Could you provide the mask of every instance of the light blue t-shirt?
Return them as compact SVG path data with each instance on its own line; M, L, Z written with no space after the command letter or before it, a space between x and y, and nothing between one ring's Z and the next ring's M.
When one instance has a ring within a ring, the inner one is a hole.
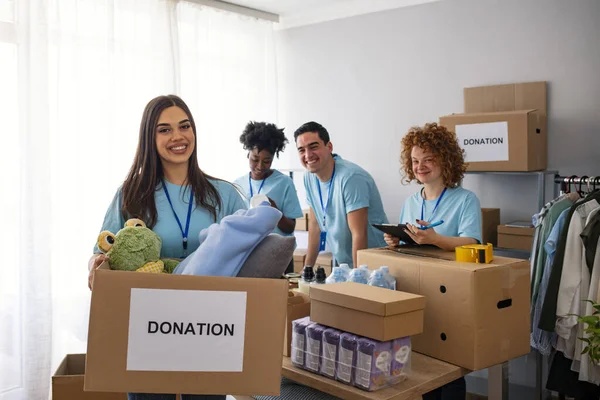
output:
M273 170L272 174L265 180L251 180L253 194L255 195L259 192L267 196L274 201L279 209L285 217L292 219L301 218L303 215L295 187L292 179L279 171ZM249 184L249 175L246 174L235 180L235 184L238 185L246 197L245 201L248 208L251 196ZM293 233L286 234L277 227L273 232L285 236L293 236ZM261 190L261 185L264 181L264 184Z
M307 202L313 210L321 231L327 231L326 242L331 250L337 264L346 263L353 267L352 237L347 218L347 213L368 207L368 248L382 247L386 245L381 232L372 226L372 224L389 223L384 211L380 194L372 176L366 171L354 163L344 160L339 156L335 154L335 170L331 190L331 199L327 205L326 218L326 229L323 223L323 211L320 200L318 186L320 185L324 207L328 202L328 193L331 180L327 182L320 182L315 174L305 173L304 182L307 194Z
M430 200L425 200L423 212L425 221L432 222L443 220L443 224L434 228L436 232L444 236L459 237L467 237L475 239L480 243L482 239L482 228L481 209L479 200L474 193L461 187L455 188L448 188L445 193L433 215L432 215L438 199ZM407 223L416 224L416 219L421 219L421 213L423 202L423 198L420 190L405 201L400 215L399 222L404 224Z
M216 222L220 222L223 217L230 215L241 209L247 209L239 192L229 183L217 180L210 180L217 190L221 197L222 207L217 209L217 221L214 221L209 211L201 207L197 207L194 199L188 234L188 243L187 254L192 254L199 246L198 236L201 230ZM162 239L161 257L172 258L182 258L184 255L182 234L162 187L159 183L155 192L155 200L157 212L157 222L152 229ZM164 180L175 211L185 231L189 201L190 191L184 191L185 187L173 184ZM118 189L105 215L102 230L107 230L115 234L124 226L125 221L121 215L122 197L122 188ZM99 252L96 245L93 252Z

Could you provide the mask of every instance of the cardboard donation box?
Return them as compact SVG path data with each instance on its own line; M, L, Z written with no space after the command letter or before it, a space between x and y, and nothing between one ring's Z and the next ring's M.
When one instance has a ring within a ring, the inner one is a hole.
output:
M305 317L310 315L310 297L304 294L296 291L289 291L290 296L287 300L287 310L285 330L283 355L290 358L291 352L292 330L292 321Z
M267 395L279 395L287 296L287 281L278 279L261 279L158 274L104 270L99 270L95 273L91 304L85 379L85 391L96 391L156 393Z
M375 269L383 265L388 266L391 274L396 277L398 289L406 292L420 294L427 298L423 334L413 337L413 350L471 370L483 369L529 353L530 349L530 313L529 261L495 256L492 264L461 263L454 261L455 252L447 252L434 248L402 247L397 249L382 248L358 251L358 262Z
M500 209L496 208L482 208L482 244L490 243L496 246L497 244L497 228L500 223Z
M351 282L338 283L312 286L310 291L311 305L310 319L314 322L376 340L385 341L418 334L423 331L423 324L425 301L423 296Z
M440 116L439 123L457 134L460 146L465 150L465 160L468 164L468 171L534 171L543 170L547 167L546 82L530 83L464 88L465 113Z
M497 228L498 236L498 247L528 251L532 249L533 243L533 238L535 231L535 227L515 227L503 225L499 225Z
M67 354L52 377L52 400L127 400L127 393L96 392L84 392L84 378L86 358L86 354Z

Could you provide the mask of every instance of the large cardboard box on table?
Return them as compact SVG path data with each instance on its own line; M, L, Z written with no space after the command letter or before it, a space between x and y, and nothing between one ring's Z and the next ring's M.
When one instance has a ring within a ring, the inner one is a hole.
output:
M310 297L304 294L296 291L290 290L288 299L287 300L287 309L285 330L283 355L290 358L291 352L292 330L292 323L293 321L310 315Z
M315 285L310 288L311 308L310 315L311 321L352 333L381 341L386 341L421 333L423 329L423 324L425 300L423 296L351 282L344 282L324 285Z
M434 248L403 247L395 249L383 248L358 251L359 264L367 264L372 270L384 265L388 266L392 275L396 277L398 290L425 296L427 301L423 333L413 337L413 350L471 370L483 369L526 354L530 351L530 313L529 261L495 256L492 264L461 263L454 261L455 252L447 252Z
M127 393L96 392L84 392L84 379L86 358L86 354L67 354L52 377L52 400L127 400Z
M323 267L328 277L332 270L333 257L331 252L322 252L318 255L313 267L314 267L315 272L317 267ZM293 260L294 266L294 272L301 273L304 267L306 259L307 250L298 248L294 250Z
M260 279L159 274L103 270L95 271L91 304L85 379L85 391L98 391L157 393L271 395L279 395L286 311L287 281L282 279Z
M532 249L533 243L533 238L535 231L535 227L513 227L504 225L500 225L497 227L498 247L528 251Z
M439 123L457 134L460 146L465 150L465 160L468 164L468 171L538 171L547 168L546 89L546 82L528 83L464 88L465 109L463 114L454 114L440 117Z

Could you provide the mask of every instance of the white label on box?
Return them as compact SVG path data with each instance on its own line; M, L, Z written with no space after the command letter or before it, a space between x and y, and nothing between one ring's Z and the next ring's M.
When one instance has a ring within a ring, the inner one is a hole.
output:
M370 388L370 381L372 360L372 356L359 351L357 356L356 379L356 384L366 388Z
M339 360L337 374L338 379L344 382L350 383L351 379L352 369L352 364L354 353L353 351L346 349L340 345L339 348Z
M131 293L127 361L127 371L177 371L200 372L243 372L243 364L247 293L234 291L211 291L132 288Z
M391 356L390 351L382 351L376 358L376 368L385 373L389 374L391 367Z
M307 334L307 345L306 364L306 368L318 373L319 369L320 349L321 341L310 338Z
M460 147L465 150L465 162L509 161L508 134L508 124L506 121L498 122L456 125L455 128Z
M332 378L334 377L335 369L335 365L337 345L328 343L327 344L324 340L323 345L323 353L321 369L321 373Z
M293 363L295 364L304 366L305 342L305 335L299 334L294 331L292 334L292 342L291 351L292 353L291 358Z

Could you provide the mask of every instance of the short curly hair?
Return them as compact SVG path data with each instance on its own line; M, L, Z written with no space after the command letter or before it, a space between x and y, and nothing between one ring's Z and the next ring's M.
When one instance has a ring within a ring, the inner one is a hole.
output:
M445 127L434 123L428 123L421 127L412 127L403 138L401 142L401 162L404 170L403 183L409 183L414 180L420 184L421 182L416 179L412 166L412 159L411 154L413 146L418 146L424 150L432 153L435 158L435 162L439 163L441 168L443 181L446 187L456 187L461 181L467 168L467 165L464 160L464 150L460 148L456 134Z
M288 140L283 133L284 129L280 129L274 124L270 123L249 121L240 137L240 141L243 145L244 149L250 151L256 147L259 152L265 149L278 157L280 152L283 151Z

